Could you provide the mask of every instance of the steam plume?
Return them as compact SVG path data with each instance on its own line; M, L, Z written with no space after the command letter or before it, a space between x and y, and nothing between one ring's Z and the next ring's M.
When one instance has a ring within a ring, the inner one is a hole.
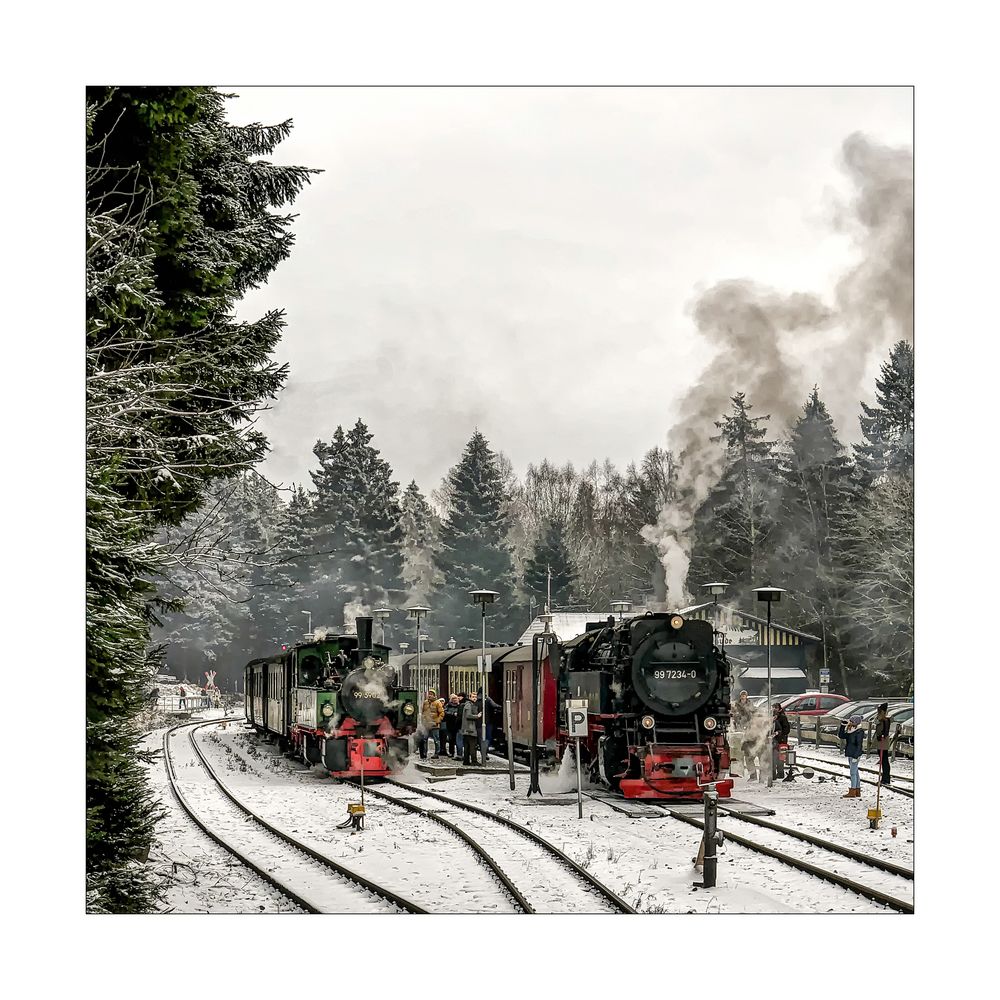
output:
M854 198L840 211L837 226L853 234L861 261L837 283L835 307L826 306L815 294L801 293L785 295L747 280L727 280L712 286L696 300L692 312L699 333L719 349L715 359L680 401L678 422L668 435L668 444L679 462L678 501L661 509L656 524L644 527L642 536L657 547L665 570L668 602L677 608L690 600L685 586L690 559L690 531L695 513L722 474L724 446L709 439L717 433L714 424L727 409L731 396L743 390L758 415L771 414L773 431L787 429L796 417L810 385L818 381L832 412L841 416L855 412L871 359L899 339L913 340L913 277L912 152L908 149L891 149L855 132L844 141L840 163L854 184ZM823 353L810 359L808 377L782 338L840 328L840 339L826 333Z

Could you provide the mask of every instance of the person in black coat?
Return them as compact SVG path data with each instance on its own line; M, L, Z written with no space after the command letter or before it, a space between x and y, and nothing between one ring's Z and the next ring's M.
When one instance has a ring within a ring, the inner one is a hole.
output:
M483 766L488 762L488 750L491 743L496 721L502 717L501 707L487 694L484 700L481 687L477 692L482 709L482 713L485 724L485 741L483 737L483 724L482 720L477 726L477 734L480 744Z
M457 736L461 722L461 701L458 694L452 693L445 707L445 715L443 727L446 743L446 754L450 757L457 757Z
M888 716L888 703L883 703L878 706L875 728L875 736L878 748L881 767L881 785L890 786L890 770L889 737L891 725Z
M779 745L787 742L790 731L790 724L786 714L780 703L776 703L773 708L772 751L772 778L782 776L783 768L780 763Z

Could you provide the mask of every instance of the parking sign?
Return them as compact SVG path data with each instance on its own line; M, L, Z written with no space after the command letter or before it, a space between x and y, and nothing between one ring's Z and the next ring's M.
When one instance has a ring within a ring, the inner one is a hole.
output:
M568 733L570 737L586 737L588 733L588 701L583 699L567 700L567 719Z

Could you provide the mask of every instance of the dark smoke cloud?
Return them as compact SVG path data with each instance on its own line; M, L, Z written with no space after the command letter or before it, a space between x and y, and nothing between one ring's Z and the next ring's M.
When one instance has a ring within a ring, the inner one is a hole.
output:
M724 457L722 446L709 440L718 433L713 423L727 410L732 394L745 391L756 415L771 414L771 435L786 431L800 411L810 385L817 382L834 413L854 412L864 394L864 378L874 355L883 355L894 341L913 338L913 186L911 150L885 147L857 132L844 140L840 163L854 185L854 197L838 214L837 225L854 236L860 262L837 283L835 306L828 306L811 293L784 295L746 280L727 280L714 285L697 299L691 311L699 333L719 350L714 360L680 401L678 421L669 436L669 445L680 461L680 501L662 509L656 525L646 526L642 535L658 547L666 573L669 603L678 608L689 599L686 586L690 547L689 534L695 512L721 475ZM810 358L805 371L785 338L821 330L830 331L837 326L841 339L829 338L824 351Z

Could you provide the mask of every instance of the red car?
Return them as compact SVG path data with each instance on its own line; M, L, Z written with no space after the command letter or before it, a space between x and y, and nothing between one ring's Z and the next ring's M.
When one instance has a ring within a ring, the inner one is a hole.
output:
M847 696L835 694L808 693L796 696L783 704L786 715L815 716L824 716L850 700Z

